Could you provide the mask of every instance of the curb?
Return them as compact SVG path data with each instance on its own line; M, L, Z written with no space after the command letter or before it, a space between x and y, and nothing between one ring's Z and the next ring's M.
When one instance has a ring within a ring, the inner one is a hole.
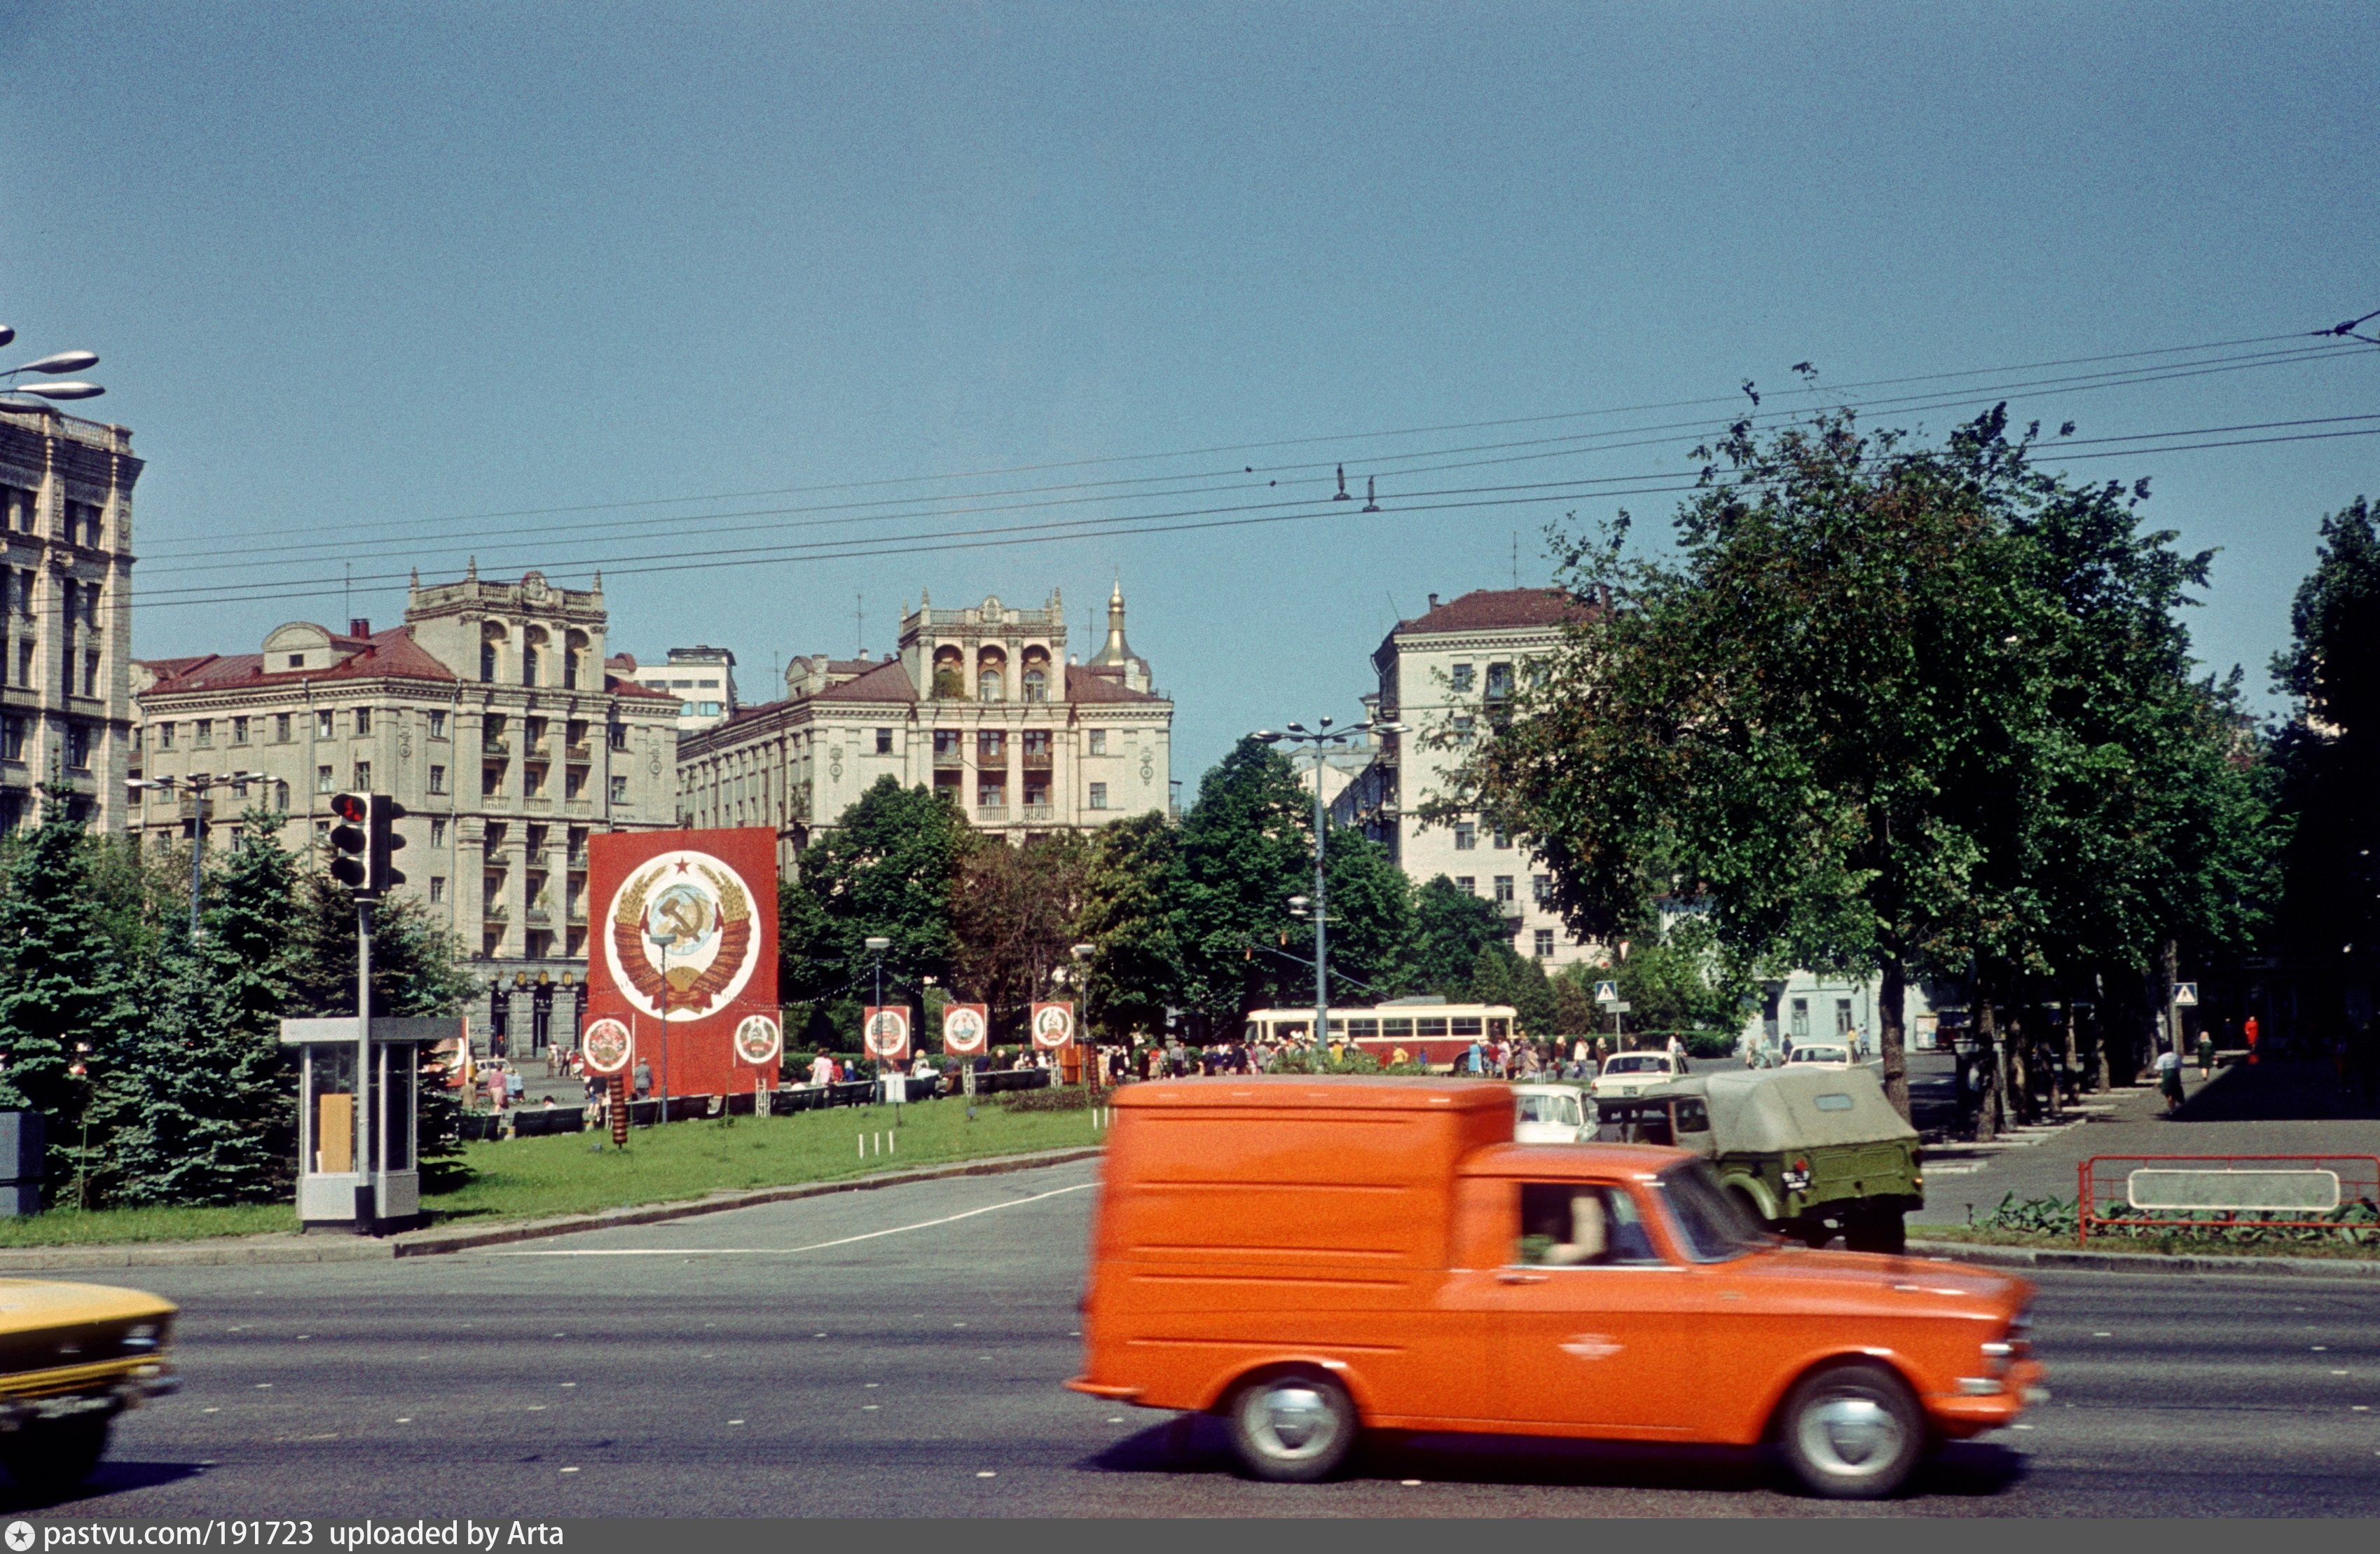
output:
M2099 1253L1910 1240L1906 1250L1914 1256L1993 1266L2040 1269L2178 1275L2240 1274L2318 1278L2380 1279L2380 1260L2238 1257L2191 1255Z
M0 1250L0 1274L45 1270L155 1267L255 1266L368 1262L444 1255L588 1231L663 1222L761 1205L964 1176L1000 1174L1098 1158L1103 1149L1091 1147L977 1159L833 1181L720 1193L699 1200L683 1200L490 1226L413 1232L383 1239L333 1234L194 1242Z

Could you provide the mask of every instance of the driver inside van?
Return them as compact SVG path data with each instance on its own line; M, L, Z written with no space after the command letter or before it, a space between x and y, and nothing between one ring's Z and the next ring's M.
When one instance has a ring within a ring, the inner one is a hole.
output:
M1624 1190L1572 1184L1524 1184L1522 1187L1522 1233L1518 1246L1520 1263L1548 1267L1614 1266L1659 1262L1633 1199Z

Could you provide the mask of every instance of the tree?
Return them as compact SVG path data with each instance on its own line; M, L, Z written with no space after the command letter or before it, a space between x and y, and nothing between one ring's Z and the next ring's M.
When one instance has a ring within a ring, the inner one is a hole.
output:
M1178 910L1180 856L1177 832L1165 816L1153 810L1112 824L1096 833L1086 875L1080 932L1094 946L1087 990L1086 1021L1117 1038L1136 1031L1161 1033L1166 1012L1183 1001L1184 985Z
M1416 990L1458 999L1469 997L1481 954L1495 944L1510 945L1509 926L1492 903L1455 885L1448 876L1439 875L1415 892L1413 947L1407 984Z
M957 947L952 962L952 987L967 1000L987 1003L1002 1039L1026 1039L1031 1002L1053 995L1053 972L1075 965L1073 953L1090 858L1089 845L1075 832L1061 832L1014 845L996 837L972 837L959 857L952 919Z
M222 1204L279 1197L290 1189L295 1093L278 1027L297 950L296 866L276 837L284 817L253 812L244 819L238 844L215 869L201 940L192 942L184 917L168 917L125 1060L112 1073L106 1098L116 1197L132 1204Z
M2293 698L2292 715L2275 738L2277 799L2289 825L2276 938L2321 970L2319 993L2326 1006L2338 999L2350 969L2370 977L2380 923L2380 539L2367 499L2359 495L2348 507L2324 519L2315 569L2301 583L2291 608L2291 650L2272 661L2275 686ZM2324 1013L2343 1023L2344 1010L2326 1008Z
M1182 1002L1219 1025L1234 1027L1246 1010L1298 1001L1292 989L1301 968L1281 950L1311 929L1288 910L1291 895L1310 893L1312 857L1307 816L1311 803L1283 756L1252 736L1245 739L1202 778L1198 796L1181 826L1178 935L1184 973Z
M0 1106L38 1110L45 1115L53 1186L71 1175L83 1112L92 1095L75 1067L104 1069L113 1057L128 995L123 970L90 889L87 841L81 820L71 818L70 790L47 786L41 821L18 851L0 896Z
M1330 830L1326 851L1328 961L1332 1003L1363 1003L1403 993L1410 978L1415 936L1414 893L1409 881L1380 845L1352 827ZM1299 948L1293 933L1291 949Z
M881 958L887 986L915 996L928 976L947 981L958 946L953 925L953 892L960 856L972 839L971 830L950 799L922 787L905 788L887 774L847 807L834 828L802 854L797 880L780 888L781 995L788 1004L811 1004L809 1033L819 1036L818 1012L841 994L864 992L872 998L875 958L864 947L869 936L892 941Z

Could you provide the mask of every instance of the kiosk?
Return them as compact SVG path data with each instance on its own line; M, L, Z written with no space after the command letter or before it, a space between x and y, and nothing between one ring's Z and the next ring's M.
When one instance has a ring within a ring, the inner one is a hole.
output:
M301 1230L336 1229L369 1234L418 1219L419 1212L417 1080L423 1050L438 1041L469 1037L461 1017L407 1018L374 1017L370 1022L370 1070L360 1103L366 1110L369 1160L356 1159L358 1039L355 1016L283 1020L281 1041L300 1050L298 1208Z

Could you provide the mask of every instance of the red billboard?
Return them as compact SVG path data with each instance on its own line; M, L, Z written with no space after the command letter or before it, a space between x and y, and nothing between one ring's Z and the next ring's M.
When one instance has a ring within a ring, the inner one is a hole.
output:
M637 1062L650 1065L656 1095L722 1095L777 1083L778 1056L754 1065L737 1051L737 1030L754 1016L777 1017L776 834L767 828L611 833L589 838L589 900L599 915L590 924L588 1008L590 1020L610 1017L626 1025Z

